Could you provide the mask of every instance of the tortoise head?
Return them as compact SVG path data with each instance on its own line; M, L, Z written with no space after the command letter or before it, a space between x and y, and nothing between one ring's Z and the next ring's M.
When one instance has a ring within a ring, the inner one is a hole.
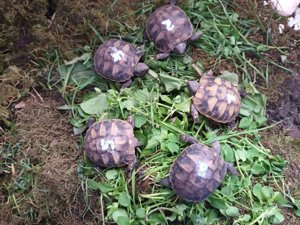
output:
M199 86L199 83L196 81L191 81L193 80L187 82L187 88L189 92L190 95L193 96L195 95Z

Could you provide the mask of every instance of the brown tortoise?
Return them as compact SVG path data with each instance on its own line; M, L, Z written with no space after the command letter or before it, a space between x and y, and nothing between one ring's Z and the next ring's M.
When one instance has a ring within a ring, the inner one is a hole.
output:
M193 97L190 111L195 121L198 119L199 113L211 119L220 123L229 123L235 120L240 110L241 102L241 97L239 92L237 88L230 82L220 77L214 77L212 71L210 70L203 75L200 79L199 83L195 81L188 81L187 85L189 92ZM201 74L198 69L194 64L193 66L199 75Z
M115 39L111 39L106 41L99 46L94 56L94 66L96 71L101 77L118 83L122 83L122 87L128 87L132 84L131 76L142 76L146 74L149 69L147 65L143 63L139 63L140 59L143 54L143 45L139 51L136 47L131 44L121 40Z
M133 119L130 115L126 121L118 119L102 120L102 121L93 123L89 128L84 139L84 147L87 155L90 159L96 166L109 168L114 167L119 167L127 165L129 171L135 166L136 162L135 149L139 144L138 140L134 136L133 130L134 124Z
M218 188L225 177L226 173L237 174L237 172L233 165L224 161L220 156L221 147L218 141L213 142L212 149L198 142L196 138L186 135L182 135L181 139L186 142L191 144L190 146L186 147L176 160L175 160L170 169L169 176L161 180L160 183L164 186L173 189L180 198L187 201L196 202L204 201L208 196Z
M180 8L176 6L176 0L171 0L169 5L162 6L155 10L149 17L146 23L146 27L144 37L145 39L149 39L155 43L155 47L161 52L155 56L157 60L161 60L170 56L170 52L174 50L178 54L182 54L185 52L187 43L188 40L193 41L198 39L202 34L202 32L193 33L193 27L191 22L184 11Z

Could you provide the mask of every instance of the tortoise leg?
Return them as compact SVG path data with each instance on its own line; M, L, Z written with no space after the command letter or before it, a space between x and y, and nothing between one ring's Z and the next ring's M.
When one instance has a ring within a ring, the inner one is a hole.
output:
M195 95L199 86L199 83L196 81L188 81L187 84L187 88L190 95L193 96Z
M170 53L168 52L166 53L160 53L155 56L156 60L163 60L169 57L170 55Z
M121 88L126 88L130 87L132 83L132 79L129 79L129 80L121 84Z
M214 151L215 150L219 155L221 152L221 146L219 141L215 141L211 143L213 144L211 145Z
M164 178L159 181L160 185L161 185L168 188L172 189L172 185L170 181L169 176L168 176Z
M143 41L145 44L145 41L149 41L149 37L146 31L146 29L144 29L143 37Z
M190 41L194 41L199 39L203 34L203 32L198 32L194 33L190 38Z
M228 129L232 130L235 126L236 124L236 122L234 121L232 121L227 124Z
M129 176L131 174L132 170L136 168L137 166L137 161L135 156L134 160L129 163L125 170L126 177L127 176Z
M133 73L135 76L143 76L149 71L149 67L144 63L138 63Z
M186 42L181 42L183 43L179 43L175 48L174 51L176 54L180 54L181 55L185 53L187 45L186 46Z
M170 0L170 4L172 5L176 5L177 0Z
M180 139L185 142L188 143L192 144L199 143L199 142L196 138L189 135L184 134L180 136Z
M239 90L239 95L240 93L241 98L243 98L249 94L244 90Z
M228 173L233 175L237 175L237 171L234 166L233 163L230 163L226 162L227 172Z
M127 118L127 122L134 128L135 126L134 117L131 115L130 114Z
M191 114L195 122L196 121L199 119L199 114L197 110L194 105L195 104L191 104L190 111Z

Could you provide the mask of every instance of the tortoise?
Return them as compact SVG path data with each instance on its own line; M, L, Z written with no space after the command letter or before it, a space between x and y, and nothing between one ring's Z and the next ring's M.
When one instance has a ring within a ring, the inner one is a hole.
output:
M239 91L231 82L220 77L213 76L212 70L208 70L200 79L200 82L194 81L187 81L187 87L189 92L193 97L191 106L190 111L195 121L199 119L199 113L211 119L220 123L230 123L234 121L238 114L240 110L241 104L241 96ZM193 64L192 66L194 67L197 73L201 76L201 74L197 67Z
M140 59L143 54L143 45L138 49L133 45L124 41L116 39L109 39L100 45L96 51L94 57L94 64L95 70L102 78L122 84L122 87L129 87L132 82L131 78L134 76L142 76L146 74L149 69L147 65L143 63L139 63Z
M128 171L132 170L136 164L135 148L139 145L138 139L134 137L133 129L134 127L134 121L130 115L127 120L113 119L102 120L98 122L91 124L85 136L84 141L84 148L88 157L92 161L94 165L101 167L109 168L116 167L120 167L128 165Z
M154 42L155 47L161 52L155 56L157 60L162 60L167 58L173 50L176 54L182 54L186 51L187 41L194 41L200 38L202 32L193 33L193 27L191 22L184 11L176 5L176 0L170 0L170 4L162 6L158 8L151 14L147 20L146 24L146 28L144 34L144 40L149 39Z
M169 175L161 180L160 184L166 187L173 189L178 196L185 201L194 202L199 202L203 201L220 186L224 178L227 173L235 175L238 174L232 163L225 162L220 156L221 144L217 141L213 142L211 148L198 142L197 138L187 135L182 135L181 139L185 142L192 144L183 150L183 151L173 163L169 171Z

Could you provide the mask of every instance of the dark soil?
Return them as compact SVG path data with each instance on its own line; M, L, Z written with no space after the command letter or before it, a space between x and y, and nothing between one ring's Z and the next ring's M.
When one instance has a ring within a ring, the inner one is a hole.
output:
M278 90L279 94L279 98L277 102L270 102L267 106L267 110L270 122L275 122L282 121L281 125L286 128L290 130L289 135L294 138L300 138L300 80L300 75L298 74L294 76L285 77L286 78Z

